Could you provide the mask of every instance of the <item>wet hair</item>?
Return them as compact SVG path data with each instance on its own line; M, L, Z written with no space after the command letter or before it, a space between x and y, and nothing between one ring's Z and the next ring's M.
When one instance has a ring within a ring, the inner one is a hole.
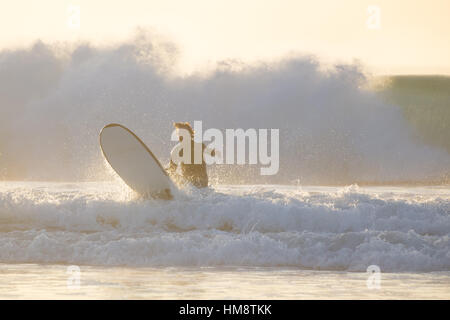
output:
M180 129L184 129L188 131L192 137L194 135L194 131L189 122L176 122L172 125L176 128Z

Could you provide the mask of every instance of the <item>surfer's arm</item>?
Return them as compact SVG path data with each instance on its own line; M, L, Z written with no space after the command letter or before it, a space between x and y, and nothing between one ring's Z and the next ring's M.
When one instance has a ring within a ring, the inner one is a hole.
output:
M176 171L177 167L177 166L171 159L169 165L166 169L168 171L172 172Z
M208 153L213 157L221 157L222 155L220 151L213 149L208 148L206 151Z
M214 149L213 149L206 147L203 143L203 151L210 155L210 156L215 157L217 153L218 156L222 155L219 153L221 152L219 152Z
M181 157L182 153L182 150L180 150L179 145L176 145L171 151L170 156L170 160L169 165L165 168L168 172L172 172L171 173L176 171L178 166L172 159L177 159L178 157L177 152Z

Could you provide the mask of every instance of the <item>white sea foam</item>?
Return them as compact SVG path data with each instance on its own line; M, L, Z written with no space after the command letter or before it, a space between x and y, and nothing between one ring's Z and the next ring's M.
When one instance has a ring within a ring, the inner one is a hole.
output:
M344 188L269 186L224 186L202 191L186 190L179 193L176 201L138 200L116 183L102 183L64 184L60 183L4 183L0 183L0 263L64 263L90 265L165 266L291 266L316 269L362 271L372 264L379 265L383 271L425 271L450 270L450 190L446 188L359 188L355 186Z

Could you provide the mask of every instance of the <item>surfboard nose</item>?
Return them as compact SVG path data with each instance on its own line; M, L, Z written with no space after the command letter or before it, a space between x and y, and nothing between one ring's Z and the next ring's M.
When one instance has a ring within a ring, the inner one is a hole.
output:
M119 124L113 123L104 127L100 133L100 147L105 158L114 170L129 187L145 198L173 199L171 192L171 181L167 173L151 151L137 135L127 128Z

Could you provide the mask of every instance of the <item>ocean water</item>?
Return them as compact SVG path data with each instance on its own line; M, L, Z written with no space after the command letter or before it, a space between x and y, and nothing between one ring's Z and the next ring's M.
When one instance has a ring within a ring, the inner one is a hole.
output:
M81 266L79 270L79 285L74 285L73 274L67 271L71 266L60 264L0 264L0 299L183 299L393 299L449 299L450 295L449 284L450 272L412 273L382 273L378 287L367 287L367 281L368 273L352 272L302 270L297 268L267 267L115 267Z
M0 296L6 298L22 297L155 298L252 298L257 297L288 298L378 298L450 298L450 188L446 187L320 187L273 185L221 185L204 190L188 189L179 191L174 201L140 199L119 182L60 183L38 182L0 182ZM81 288L75 291L66 288L67 276L66 268L72 264L81 269ZM368 266L377 265L381 273L381 289L369 290L366 285Z
M181 76L176 70L179 48L169 40L142 31L124 42L103 47L85 43L45 43L38 40L33 46L0 50L0 297L68 297L157 298L178 297L363 298L374 297L401 298L449 298L450 268L450 78L443 76L392 76L375 79L358 64L325 66L314 56L290 55L275 61L245 62L235 59L219 62L210 68ZM119 181L104 160L98 144L98 132L105 125L114 121L127 126L143 140L163 164L168 161L171 143L172 121L202 121L203 129L276 128L280 133L280 171L274 176L260 176L258 165L210 166L208 172L213 187L203 191L188 189L177 192L176 201L141 200ZM80 291L67 291L67 266L79 266L82 284ZM379 291L367 288L368 268L380 269L382 282Z

